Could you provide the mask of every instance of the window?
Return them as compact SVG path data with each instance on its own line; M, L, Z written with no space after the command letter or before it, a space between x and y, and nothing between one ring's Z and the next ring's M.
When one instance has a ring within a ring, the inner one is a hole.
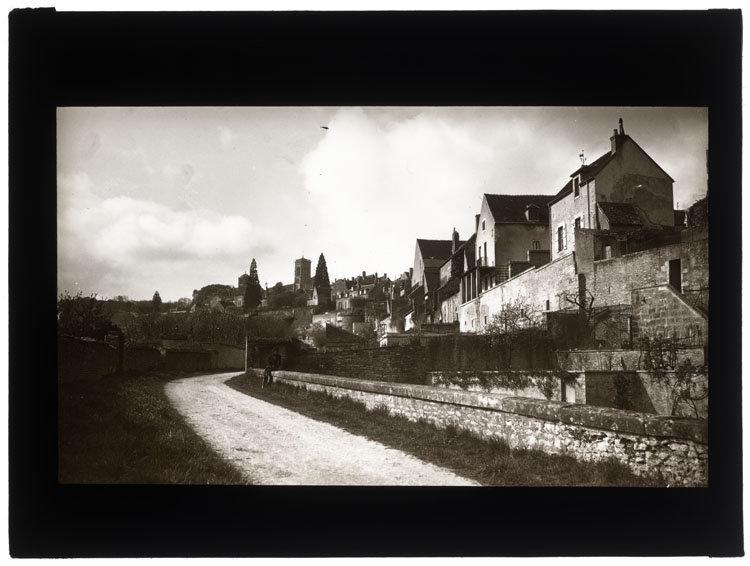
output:
M545 310L548 311L550 310L550 302L551 301L547 300L545 302Z
M558 251L562 251L564 248L564 227L560 225L557 230Z
M487 244L485 241L484 246L484 255L486 261L488 256L487 253ZM487 263L489 263L488 260Z
M574 197L576 198L580 196L580 184L579 177L575 177L574 180Z
M533 240L532 243L532 249L535 250L540 250L540 241L536 240Z
M482 229L484 232L485 228L485 220L482 220Z
M576 229L580 229L582 227L581 224L581 219L580 217L576 217L574 222L574 226Z

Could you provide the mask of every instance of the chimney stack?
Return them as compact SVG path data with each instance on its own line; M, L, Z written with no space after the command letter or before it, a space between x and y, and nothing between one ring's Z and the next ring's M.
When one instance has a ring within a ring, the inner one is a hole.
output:
M475 233L478 233L478 229L479 223L480 214L476 214L475 217Z
M617 149L620 147L625 138L624 127L622 117L619 120L619 133L617 129L613 129L613 134L610 139L611 143L611 153L615 154Z
M459 235L454 226L452 236L452 253L455 253L459 245Z

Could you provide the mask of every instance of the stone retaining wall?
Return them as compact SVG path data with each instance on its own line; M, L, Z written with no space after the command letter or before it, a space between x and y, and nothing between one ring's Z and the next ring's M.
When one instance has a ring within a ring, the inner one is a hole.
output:
M428 386L400 384L294 372L280 371L273 373L278 380L293 386L328 393L337 397L347 397L363 403L369 408L384 407L413 421L424 419L440 427L452 425L468 430L479 437L503 439L513 448L539 449L546 453L571 455L582 461L600 461L613 458L625 464L635 473L642 476L661 476L672 486L708 486L708 448L707 421L700 419L672 418L627 411L520 397L452 390Z

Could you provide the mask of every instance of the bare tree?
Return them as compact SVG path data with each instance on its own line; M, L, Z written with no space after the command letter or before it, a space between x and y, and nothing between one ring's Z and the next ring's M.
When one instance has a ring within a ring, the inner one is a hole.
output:
M488 341L489 346L497 351L499 364L505 368L510 368L513 360L513 355L521 341L533 348L543 337L545 327L540 313L533 311L528 301L520 298L503 305L501 310L493 315L491 320L486 326L483 333Z

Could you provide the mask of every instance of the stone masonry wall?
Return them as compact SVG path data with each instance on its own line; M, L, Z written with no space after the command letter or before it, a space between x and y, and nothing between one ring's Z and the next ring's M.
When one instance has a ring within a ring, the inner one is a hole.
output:
M598 305L630 304L632 290L669 283L669 269L668 264L670 260L681 259L682 287L686 294L696 292L708 287L709 274L708 255L708 240L693 241L656 248L607 260L594 261L592 272L586 274L587 286L596 299ZM588 271L584 265L579 261L579 271Z
M488 347L484 337L471 334L456 335L435 335L422 340L422 344L412 344L374 348L360 348L355 350L298 354L285 360L281 367L289 370L391 382L426 384L427 371L473 371L496 370L500 364L497 352ZM551 353L540 346L533 350L520 341L513 354L512 369L525 369L531 367L549 368L552 362ZM412 338L419 339L418 334L412 334Z
M325 392L337 397L347 397L363 403L369 408L384 407L413 421L423 419L440 427L455 426L469 431L479 437L502 439L513 448L537 449L550 454L567 454L583 461L601 461L613 458L625 464L635 473L642 476L661 476L672 486L708 486L708 467L707 424L705 420L663 417L621 410L575 405L569 403L483 393L450 390L433 387L358 380L339 377L279 371L275 376L281 382L315 391Z
M643 369L643 355L641 351L636 349L602 349L598 350L567 350L554 352L555 366L560 369L569 370L590 371L588 370L601 371L638 370ZM705 347L682 347L677 350L677 364L683 363L688 360L695 366L703 366L706 362Z
M661 285L653 287L633 290L632 295L633 310L632 315L632 327L634 339L645 336L655 337L676 338L680 339L682 344L697 345L708 345L708 319L706 315L689 304L669 285Z
M551 311L561 308L558 295L562 292L577 288L577 279L574 254L568 255L538 268L529 270L498 285L482 293L475 299L464 304L459 307L460 332L481 332L487 322L491 321L493 314L501 311L504 304L510 303L518 299L527 300L532 310L542 312L547 310L547 300ZM569 305L561 305L565 308Z

